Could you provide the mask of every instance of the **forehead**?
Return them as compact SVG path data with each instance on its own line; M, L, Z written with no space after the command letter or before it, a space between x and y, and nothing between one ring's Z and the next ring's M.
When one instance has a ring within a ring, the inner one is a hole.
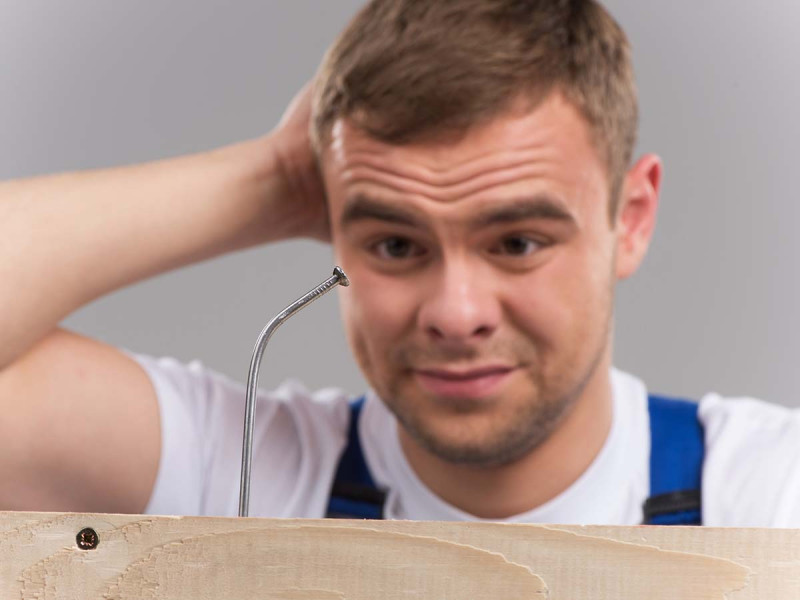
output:
M472 128L459 138L397 145L380 142L345 120L335 122L329 142L322 155L322 167L333 213L355 193L381 194L440 204L466 204L501 192L535 193L531 188L544 187L568 197L575 197L588 190L606 189L605 168L592 143L588 125L578 110L558 93L553 93L532 109L527 109L520 103L485 124Z

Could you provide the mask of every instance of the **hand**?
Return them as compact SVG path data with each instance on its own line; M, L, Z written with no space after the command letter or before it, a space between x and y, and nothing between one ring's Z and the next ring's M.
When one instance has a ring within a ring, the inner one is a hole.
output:
M328 210L323 183L311 145L309 133L311 110L311 99L313 83L309 81L291 102L278 125L270 135L282 183L281 189L286 191L287 196L281 202L292 203L287 208L289 232L290 237L309 237L322 241L330 242L330 230Z

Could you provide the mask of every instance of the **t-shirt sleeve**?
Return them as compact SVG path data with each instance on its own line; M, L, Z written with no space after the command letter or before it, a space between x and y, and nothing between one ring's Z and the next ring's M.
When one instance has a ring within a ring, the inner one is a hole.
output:
M185 364L172 358L158 358L129 353L144 369L150 378L158 400L161 425L161 454L157 478L145 512L149 514L235 516L237 512L241 466L245 386L195 361ZM328 389L310 393L298 382L289 380L273 391L258 390L251 483L250 515L276 517L323 517L334 470L345 441L349 416L347 396L338 390Z
M700 402L700 418L705 427L706 445L706 459L703 478L704 525L712 526L759 527L800 527L800 410L785 407L747 398L724 398L712 393Z

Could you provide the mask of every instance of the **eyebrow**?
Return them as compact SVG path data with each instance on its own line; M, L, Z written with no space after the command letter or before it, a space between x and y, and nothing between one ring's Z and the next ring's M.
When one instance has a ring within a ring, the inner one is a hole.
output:
M344 228L358 221L369 220L375 220L421 228L426 227L423 222L411 212L375 200L359 193L348 201L340 219L340 225Z
M471 223L476 227L482 227L500 224L508 224L526 220L544 220L559 221L569 224L576 224L575 218L563 203L547 195L539 194L532 197L519 199L499 207L494 207L479 214ZM411 212L398 207L392 206L360 194L348 201L340 220L340 225L344 228L356 222L366 220L376 220L420 228L428 228L421 219Z
M474 221L477 226L486 226L498 224L507 224L530 219L559 221L569 224L577 224L575 217L561 202L545 194L539 194L529 198L524 198L516 200L502 206L485 211Z

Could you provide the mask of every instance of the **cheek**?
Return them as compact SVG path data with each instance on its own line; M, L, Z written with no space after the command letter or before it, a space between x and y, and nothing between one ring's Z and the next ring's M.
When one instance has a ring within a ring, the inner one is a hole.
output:
M560 254L541 268L524 277L511 289L506 290L507 304L510 317L515 324L546 347L561 347L572 341L580 343L588 337L596 336L595 331L605 330L611 291L611 258L601 252L587 252L585 248L564 249Z
M415 287L411 281L378 275L364 266L353 260L346 260L343 256L342 265L350 280L351 285L342 294L341 303L342 317L351 346L363 370L369 372L385 366L392 347L407 338L413 331L417 306Z

